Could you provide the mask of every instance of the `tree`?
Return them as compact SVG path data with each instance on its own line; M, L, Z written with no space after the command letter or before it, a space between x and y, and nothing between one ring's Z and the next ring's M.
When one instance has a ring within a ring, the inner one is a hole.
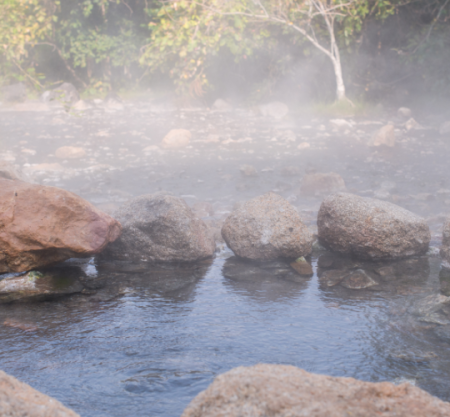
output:
M227 47L237 55L248 54L264 41L270 41L270 36L275 28L281 28L284 32L293 35L299 35L328 57L332 63L336 84L336 100L347 100L338 37L344 42L361 29L364 18L371 12L384 17L394 12L394 7L391 2L379 0L210 0L171 0L162 2L161 7L154 16L152 41L144 52L140 62L157 67L162 61L173 62L172 71L183 80L189 80L195 85L207 83L204 73L204 65L208 55L217 53L220 48Z

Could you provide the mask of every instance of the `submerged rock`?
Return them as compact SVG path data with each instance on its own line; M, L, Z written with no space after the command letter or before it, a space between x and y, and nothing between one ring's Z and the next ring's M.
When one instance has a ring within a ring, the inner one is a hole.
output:
M64 146L57 149L55 153L55 157L62 159L78 159L86 157L86 152L83 148L79 147L68 146Z
M442 417L450 415L450 404L439 399L418 388L406 383L397 386L389 382L374 383L361 381L355 379L312 374L293 366L260 364L252 367L239 367L218 376L210 386L193 400L185 410L181 417L253 417L260 416L283 417L287 416L298 417L304 416L325 417L363 416L404 417Z
M368 288L379 284L371 278L364 270L358 269L345 277L340 284L344 287L350 289L354 289L356 290Z
M373 147L377 147L383 145L389 147L395 147L395 129L393 125L385 125L377 131L373 135L368 144L369 146Z
M0 279L0 303L4 303L16 301L24 302L35 301L39 301L80 292L84 289L80 281L80 277L84 275L80 268L71 267L65 268L58 268L42 271L32 271L23 275Z
M243 176L248 177L254 177L258 176L258 173L256 169L251 165L243 165L240 167L240 171Z
M322 203L318 215L318 235L322 244L333 251L366 259L397 259L426 253L431 239L429 227L424 219L400 207L390 203L370 198L366 198L346 193L339 193L326 198Z
M295 259L299 257L309 255L312 250L312 236L307 227L302 221L296 209L286 200L274 193L268 193L245 202L233 211L226 220L222 228L222 235L226 243L235 254L242 258L257 260L267 260L281 258Z
M78 414L62 405L59 401L39 392L28 385L19 381L15 378L0 370L0 415L6 417L80 417Z
M144 195L131 200L119 208L115 215L122 225L123 229L122 235L118 240L107 247L102 257L120 260L133 260L149 262L170 262L174 261L185 262L191 262L210 257L215 253L215 242L207 226L182 199L167 195Z
M300 257L294 262L290 263L290 266L299 274L303 276L312 276L313 274L313 269L311 265L304 257Z
M343 179L339 174L331 172L332 173L316 173L308 174L302 178L300 189L300 193L308 195L328 195L328 194L346 190L345 183Z
M108 243L113 241L120 235L121 227L119 223L108 215L102 212L86 201L74 194L61 189L8 180L0 178L0 273L28 271L72 258L92 256L102 251Z

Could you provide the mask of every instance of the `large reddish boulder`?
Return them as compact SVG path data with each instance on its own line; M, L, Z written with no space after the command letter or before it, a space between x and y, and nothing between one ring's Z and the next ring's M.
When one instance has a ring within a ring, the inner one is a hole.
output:
M19 381L13 377L0 370L0 415L10 417L79 417L79 415L64 406L56 400L34 389L28 385Z
M117 239L121 232L121 226L119 222L76 195L61 189L15 181L0 178L0 273L25 271L59 262L74 257L88 257L101 252L107 244Z
M216 378L212 384L195 398L183 413L181 417L300 417L304 416L319 417L374 417L378 416L389 417L441 417L450 416L450 403L445 402L406 382L397 386L388 382L375 383L360 381L355 379L312 374L293 366L259 364L252 367L238 367Z

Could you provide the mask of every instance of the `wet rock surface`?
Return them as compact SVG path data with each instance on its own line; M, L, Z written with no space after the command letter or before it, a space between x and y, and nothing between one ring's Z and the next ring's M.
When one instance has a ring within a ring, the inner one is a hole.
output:
M0 303L39 301L46 300L81 292L84 288L82 282L84 273L78 268L73 268L67 267L65 268L56 268L39 271L31 271L22 275L7 277L0 280Z
M424 219L400 207L387 202L369 198L363 198L355 195L344 193L339 193L325 199L322 203L318 215L318 233L320 241L326 246L334 251L367 259L392 259L424 254L426 253L431 238L429 228Z
M113 243L109 245L100 257L121 260L131 260L151 262L191 262L211 257L215 249L215 243L211 233L206 225L192 210L185 202L179 198L167 195L149 195L136 198L125 204L115 213L115 217L121 222L123 230L121 236Z
M76 195L61 189L31 184L19 181L0 179L0 273L25 271L49 265L74 257L88 257L100 252L120 235L121 227L118 222Z
M444 417L450 413L450 404L439 400L422 390L407 383L397 386L389 382L373 383L360 381L350 378L339 378L312 374L292 366L259 364L253 367L239 367L217 377L208 389L199 394L184 411L181 417L250 416L296 416L341 417L346 415L365 416L374 416L382 412L384 416L400 417L427 416Z
M21 417L25 416L30 417L79 417L79 415L64 406L57 400L41 393L28 385L19 381L13 377L0 370L0 415L7 417Z
M299 214L292 205L277 194L269 193L245 202L226 219L222 229L222 235L226 243L236 255L242 258L266 260L280 258L293 258L309 255L312 249L312 237L306 225L304 225Z

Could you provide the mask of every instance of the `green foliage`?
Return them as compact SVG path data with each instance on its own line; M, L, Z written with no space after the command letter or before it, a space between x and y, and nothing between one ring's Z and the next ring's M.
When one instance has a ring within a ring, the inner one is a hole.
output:
M170 76L181 95L200 96L213 87L210 83L208 71L221 55L236 63L260 62L256 57L269 55L273 57L265 69L266 78L255 80L254 100L271 93L276 80L288 73L296 59L310 60L316 50L332 53L334 48L344 52L344 68L349 74L353 57L357 56L369 23L375 21L382 31L383 23L396 18L403 13L409 14L411 23L401 29L404 38L390 40L389 49L399 51L398 62L405 68L422 72L424 84L434 91L450 93L450 76L446 69L450 61L449 34L449 17L450 3L444 0L313 0L49 0L1 0L0 5L0 84L21 80L38 89L63 80L72 82L84 91L84 97L93 97L113 89L132 88L149 79L161 79L161 74ZM326 9L328 18L317 12L322 7ZM336 47L332 45L330 33L336 37ZM367 77L376 77L367 70ZM311 14L313 3L316 11Z

